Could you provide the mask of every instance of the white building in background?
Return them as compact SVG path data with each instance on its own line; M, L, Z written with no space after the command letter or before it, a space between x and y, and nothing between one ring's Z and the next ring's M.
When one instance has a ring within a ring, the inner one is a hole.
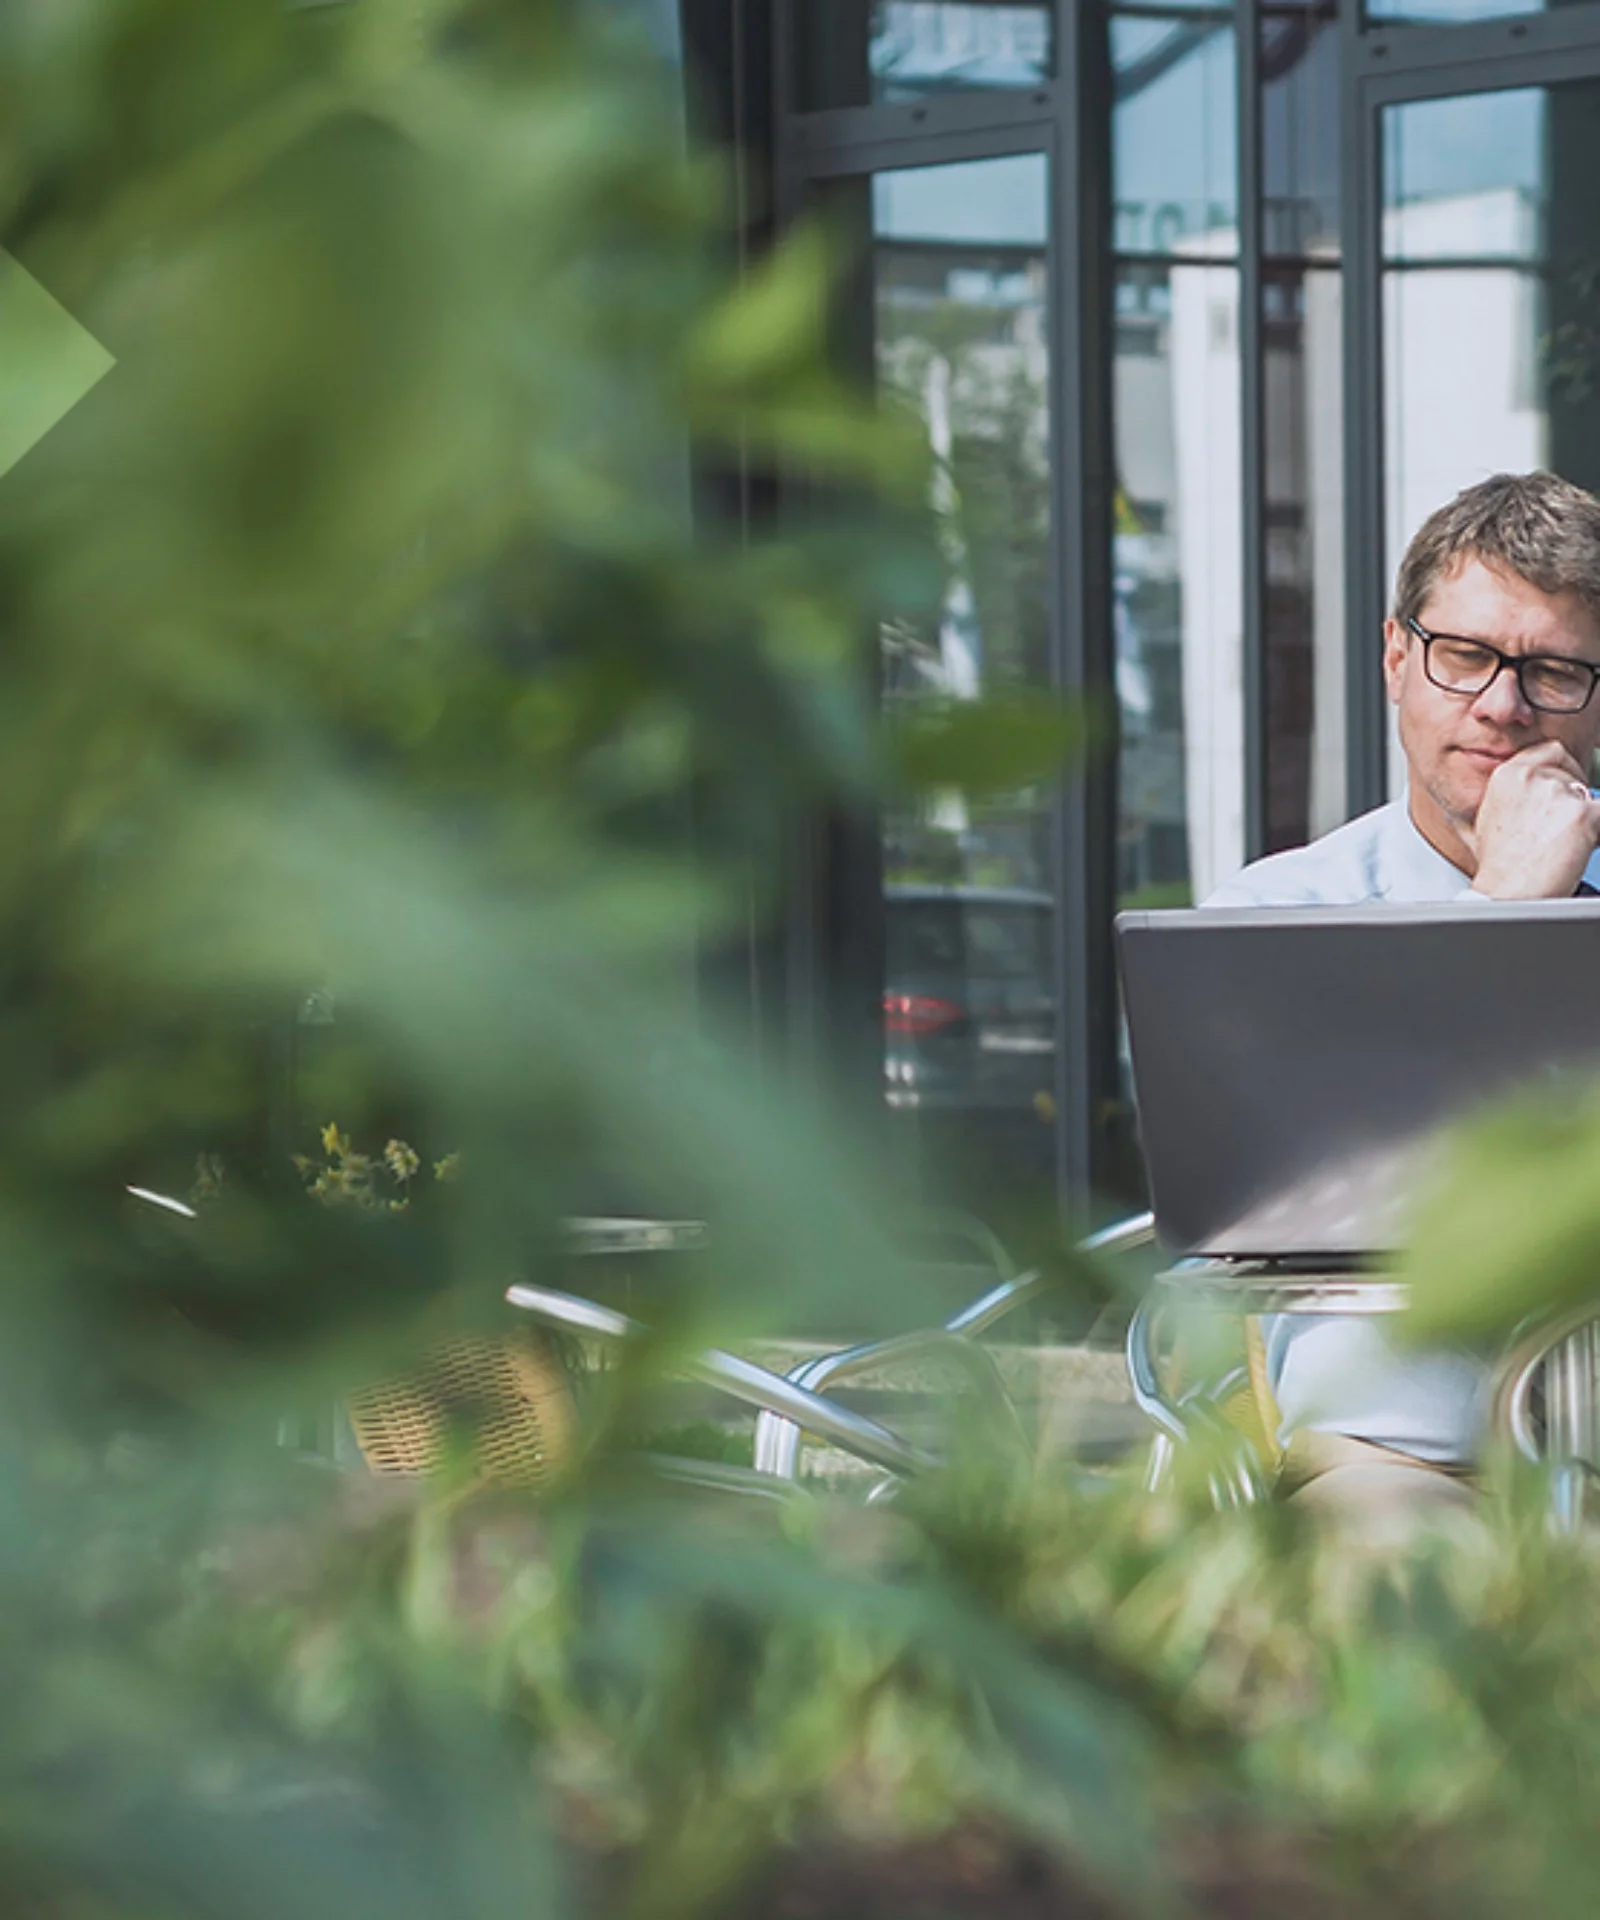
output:
M1189 890L1198 899L1242 864L1244 848L1243 580L1240 563L1242 479L1238 272L1228 261L1237 243L1233 231L1224 229L1179 244L1146 306L1119 314L1115 401L1125 524L1116 537L1118 684L1124 719L1121 809L1130 859L1122 881L1128 892L1170 880L1174 863L1186 869ZM1149 849L1173 846L1181 835L1186 860L1154 862Z
M1539 260L1538 207L1524 191L1506 190L1418 202L1389 211L1384 222L1385 257L1393 263L1384 275L1384 329L1387 546L1391 567L1423 517L1461 488L1494 472L1539 467L1548 457L1547 421L1539 380L1539 345L1543 324L1539 276L1529 269ZM1499 258L1505 265L1449 266L1448 260Z
M1429 513L1464 487L1499 471L1526 470L1549 462L1548 422L1540 381L1543 287L1534 266L1541 254L1540 209L1531 193L1509 187L1474 194L1418 200L1387 211L1384 221L1384 286L1386 558L1391 575L1411 536ZM1404 788L1403 759L1391 726L1389 763L1391 791ZM1448 261L1499 259L1507 264L1451 266Z
M1170 270L1171 306L1170 356L1174 442L1174 509L1177 573L1181 599L1185 819L1192 895L1198 901L1243 864L1245 854L1241 394L1238 270L1207 261L1236 252L1236 234L1225 230L1179 246Z

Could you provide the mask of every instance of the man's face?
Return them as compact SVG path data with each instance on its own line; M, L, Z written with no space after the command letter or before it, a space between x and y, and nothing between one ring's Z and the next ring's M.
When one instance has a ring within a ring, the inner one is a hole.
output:
M1470 697L1434 686L1425 674L1423 642L1392 619L1385 628L1384 670L1388 695L1396 710L1414 798L1430 801L1456 829L1471 829L1490 776L1506 758L1550 739L1566 747L1585 770L1600 741L1600 692L1577 714L1553 714L1534 709L1524 701L1514 672L1503 670L1484 693ZM1554 655L1600 665L1600 624L1575 595L1546 595L1517 576L1468 557L1436 585L1417 617L1427 631L1484 641L1510 656Z

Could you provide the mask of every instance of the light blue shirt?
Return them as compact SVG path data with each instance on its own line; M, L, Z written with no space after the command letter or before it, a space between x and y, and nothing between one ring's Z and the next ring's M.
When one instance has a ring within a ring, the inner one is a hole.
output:
M1441 904L1473 897L1469 877L1430 845L1413 824L1405 800L1397 800L1358 817L1311 844L1257 860L1219 888L1202 904L1206 907L1251 907L1342 906L1373 903Z
M1459 1352L1402 1353L1393 1346L1381 1322L1352 1316L1274 1316L1265 1323L1268 1365L1283 1418L1280 1440L1305 1429L1346 1434L1432 1461L1466 1460L1475 1452L1487 1415L1489 1368L1478 1358ZM1404 798L1362 815L1309 846L1259 859L1205 900L1206 908L1350 906L1367 903L1442 903L1476 899L1467 876L1430 845L1413 824ZM1595 885L1600 855L1584 877Z

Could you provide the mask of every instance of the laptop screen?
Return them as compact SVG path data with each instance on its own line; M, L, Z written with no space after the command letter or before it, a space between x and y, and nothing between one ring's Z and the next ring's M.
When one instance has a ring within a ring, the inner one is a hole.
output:
M1346 1259L1388 1252L1403 1241L1408 1207L1437 1160L1443 1127L1518 1091L1544 1087L1553 1098L1600 1077L1600 913L1591 903L1564 902L1124 914L1117 933L1141 1133L1159 1234L1170 1249L1218 1256Z

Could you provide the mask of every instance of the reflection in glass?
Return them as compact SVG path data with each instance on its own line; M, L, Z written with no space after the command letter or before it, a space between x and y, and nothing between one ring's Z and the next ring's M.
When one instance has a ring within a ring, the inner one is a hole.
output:
M991 4L989 0L814 0L796 10L798 107L802 111L869 104L979 88L1019 89L1037 85L1052 74L1052 8L1042 0L1012 4Z
M951 246L992 257L994 248L1020 248L1023 257L1036 261L1044 245L1047 217L1047 177L1044 159L1033 153L979 162L932 166L881 173L873 178L874 237L882 243L890 234L898 248L928 246L947 254Z
M1269 256L1298 257L1311 253L1325 258L1337 251L1339 223L1339 32L1336 12L1322 0L1309 5L1264 14L1260 28L1262 194L1263 251Z
M1172 14L1113 15L1110 28L1113 71L1113 244L1118 254L1163 255L1179 251L1190 241L1234 226L1237 216L1236 66L1233 28L1215 16L1192 17L1176 9Z
M1542 11L1540 0L1367 0L1366 17L1373 22L1422 24L1429 23L1449 23L1505 17Z
M1547 90L1522 88L1406 103L1385 112L1383 130L1384 204L1384 256L1391 265L1408 266L1430 261L1534 260L1539 244L1539 222L1546 191Z
M1118 484L1114 554L1116 681L1121 727L1118 823L1118 892L1123 905L1179 905L1202 897L1244 862L1239 275L1233 264L1216 264L1198 254L1166 264L1123 265L1117 279L1114 408ZM1216 241L1231 248L1231 232Z
M876 175L872 184L874 360L881 394L914 415L926 439L940 587L935 605L905 609L881 627L883 699L899 717L944 708L992 692L1048 682L1047 571L1051 552L1046 267L1047 164L1040 154ZM1054 1204L1055 1104L1054 910L1048 794L1032 788L975 803L952 791L887 811L883 833L889 951L884 1003L886 1101L929 1191L977 1208L992 1220Z
M1341 276L1335 266L1285 263L1263 271L1262 372L1264 498L1264 819L1266 852L1300 845L1339 824L1345 816L1345 727L1341 379Z

